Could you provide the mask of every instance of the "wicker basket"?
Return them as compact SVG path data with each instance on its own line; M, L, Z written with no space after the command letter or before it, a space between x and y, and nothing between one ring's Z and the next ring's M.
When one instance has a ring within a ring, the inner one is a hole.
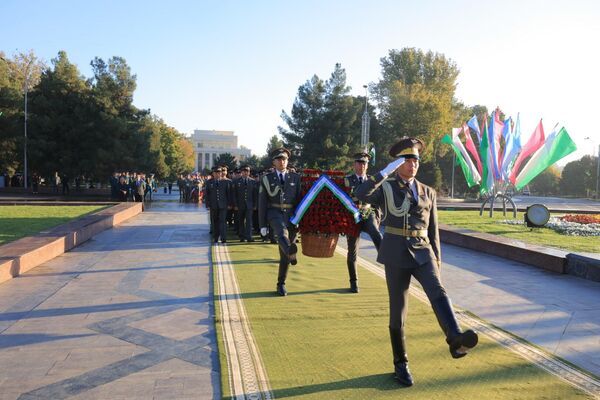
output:
M311 257L322 258L332 257L336 248L339 235L336 234L305 233L301 235L302 251L303 255Z

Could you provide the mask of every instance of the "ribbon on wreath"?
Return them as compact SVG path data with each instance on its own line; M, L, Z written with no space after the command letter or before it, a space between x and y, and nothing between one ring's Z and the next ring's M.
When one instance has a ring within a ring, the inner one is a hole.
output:
M355 205L349 195L341 189L326 175L321 175L306 194L297 207L294 215L290 221L292 224L297 225L308 210L323 188L327 187L342 204L353 216L356 223L360 222L361 218L359 209Z

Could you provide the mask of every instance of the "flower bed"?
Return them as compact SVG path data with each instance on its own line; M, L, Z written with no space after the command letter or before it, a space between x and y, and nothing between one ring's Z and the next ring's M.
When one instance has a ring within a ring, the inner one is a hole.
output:
M596 215L585 215L577 214L575 215L568 215L561 217L551 217L548 223L544 227L554 230L558 233L573 236L600 236L600 222L595 222L600 216ZM505 220L497 222L512 225L524 225L524 221L518 220ZM597 217L595 219L589 217ZM583 221L581 222L575 222L577 221Z
M337 234L356 236L359 234L359 227L356 223L353 216L334 195L329 189L323 189L317 196L306 213L301 220L299 224L299 229L300 233ZM301 177L302 185L302 195L305 196L312 186L322 174L326 175L342 190L350 196L350 189L344 186L344 179L345 173L340 171L324 171L316 169L304 169Z

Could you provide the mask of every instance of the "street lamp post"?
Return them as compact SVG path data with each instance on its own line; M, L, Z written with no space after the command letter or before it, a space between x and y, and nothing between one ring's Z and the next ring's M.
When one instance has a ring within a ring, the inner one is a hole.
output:
M599 197L599 193L600 173L600 144L598 145L597 162L597 168L596 179L595 194L594 196L597 200ZM591 137L585 137L584 140L590 140L592 143L592 157L595 150L595 144Z
M368 114L368 94L367 85L363 85L363 88L365 88L365 110L362 117L362 124L361 143L361 147L363 147L365 152L368 152L369 135L370 123L370 118Z

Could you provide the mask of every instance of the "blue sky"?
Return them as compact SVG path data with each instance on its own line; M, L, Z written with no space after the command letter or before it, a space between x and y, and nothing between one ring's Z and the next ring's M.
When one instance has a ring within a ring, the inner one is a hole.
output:
M520 112L523 134L528 136L542 117L547 134L557 122L565 126L580 150L567 161L592 153L592 143L600 145L600 133L594 122L600 90L600 53L596 50L600 39L600 2L591 0L551 1L520 0L488 1L253 1L167 1L1 0L0 49L10 56L16 51L32 50L48 63L62 49L86 77L91 75L89 64L94 57L123 56L137 76L136 106L150 109L168 124L187 134L196 129L235 130L241 143L260 155L264 152L268 140L282 123L280 116L282 110L289 111L299 86L315 74L326 80L338 61L345 68L354 94L364 94L363 85L380 79L380 58L385 57L390 49L413 47L440 52L455 62L460 70L456 97L467 105L482 104L492 108L498 105L510 116Z

